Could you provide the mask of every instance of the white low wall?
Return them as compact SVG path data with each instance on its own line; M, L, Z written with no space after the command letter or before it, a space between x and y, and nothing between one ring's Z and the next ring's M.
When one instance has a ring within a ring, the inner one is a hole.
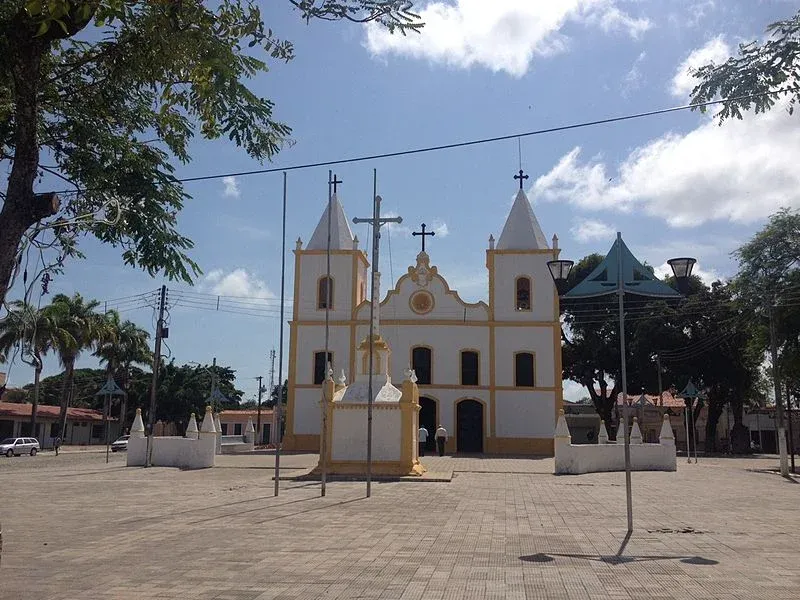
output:
M582 445L571 445L571 437L562 411L557 424L555 438L555 474L580 474L596 472L625 471L624 443L605 443ZM651 444L635 443L641 440L638 424L634 422L630 437L632 441L630 445L631 469L638 471L676 471L677 465L675 443L669 422L665 420L662 430L659 444ZM606 430L603 425L601 432L601 440ZM621 430L617 436L621 438Z
M196 469L213 467L215 463L216 436L210 435L195 439L179 437L152 437L152 443L151 466L174 467L185 469ZM132 437L128 440L127 461L127 466L144 466L146 461L147 443L147 437Z

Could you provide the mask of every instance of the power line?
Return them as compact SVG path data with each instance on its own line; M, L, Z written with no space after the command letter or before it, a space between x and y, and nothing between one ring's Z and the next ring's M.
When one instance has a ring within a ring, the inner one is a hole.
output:
M242 177L251 175L266 174L346 164L454 149L540 135L620 122L727 103L753 99L765 96L785 93L790 90L777 90L727 98L648 111L575 123L523 132L418 148L309 163L288 166L183 178L177 178L177 182L186 183L219 179L230 177ZM88 190L82 189L76 190L64 190L55 193L61 194L80 193Z

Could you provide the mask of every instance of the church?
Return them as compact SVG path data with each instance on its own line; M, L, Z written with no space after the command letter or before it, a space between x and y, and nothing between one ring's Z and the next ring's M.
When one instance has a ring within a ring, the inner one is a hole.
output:
M415 372L419 389L419 423L430 432L429 443L432 451L434 430L442 424L448 432L447 453L553 455L553 430L562 402L562 369L558 296L546 262L559 258L558 239L554 234L550 247L524 191L520 186L498 240L489 235L486 256L488 302L467 303L461 299L424 249L397 281L389 282L388 291L379 303L381 334L391 350L389 373L399 383L409 367ZM296 241L293 313L291 323L286 427L283 446L286 450L319 452L322 390L329 361L337 378L353 379L359 370L356 364L358 343L368 336L370 321L369 283L369 260L352 231L337 193L332 200L330 287L327 278L328 206L307 244ZM325 357L325 330L326 308L329 316L329 357Z

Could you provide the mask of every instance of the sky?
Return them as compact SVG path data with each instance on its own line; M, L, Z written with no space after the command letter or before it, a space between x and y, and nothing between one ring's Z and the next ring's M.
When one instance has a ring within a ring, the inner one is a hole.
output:
M292 142L265 167L283 167L500 136L686 104L693 84L689 68L728 57L740 42L762 39L767 24L795 13L795 2L759 0L492 0L415 1L426 25L421 34L391 35L373 25L302 21L288 2L260 0L265 21L277 35L294 42L296 57L291 63L270 62L270 71L251 80L252 90L275 101L277 118L293 127ZM562 256L577 260L592 252L606 253L619 230L635 255L665 273L668 257L695 256L698 274L708 281L736 273L731 252L762 226L768 216L783 206L800 207L800 171L796 167L800 120L776 108L770 114L718 125L711 116L689 111L457 149L349 164L333 168L342 181L338 195L349 218L371 216L373 168L386 213L403 216L404 225L391 231L380 261L385 289L413 263L420 243L409 235L423 221L438 232L427 244L432 263L467 302L487 298L485 251L490 233L498 238L518 185L513 176L520 166L530 175L525 186L546 236L559 235ZM179 363L216 361L237 370L237 383L247 399L255 398L259 374L269 381L270 349L279 350L282 177L281 173L223 178L185 185L192 198L179 216L179 229L197 244L191 254L204 271L193 287L160 280L123 265L118 251L87 239L81 245L88 258L68 263L50 286L51 293L80 293L121 309L122 315L154 333L155 311L116 299L169 286L171 332L164 352ZM327 203L327 167L289 171L287 208L286 321L291 318L294 240L308 241ZM228 140L196 141L191 145L192 163L176 167L180 177L235 173L261 167ZM10 386L31 381L31 369L17 362L9 371ZM214 295L234 296L220 304L234 312L215 311ZM234 314L236 308L258 306L259 314ZM47 359L46 375L59 371L55 358ZM565 386L566 397L581 396L578 385ZM97 360L85 354L77 366L96 366ZM284 378L288 356L288 326L284 334ZM353 230L364 241L370 232L361 224Z

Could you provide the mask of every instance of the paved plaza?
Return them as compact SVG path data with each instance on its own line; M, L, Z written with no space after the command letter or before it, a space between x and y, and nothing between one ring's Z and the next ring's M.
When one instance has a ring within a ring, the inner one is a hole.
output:
M273 497L273 456L221 457L219 468L193 472L162 468L124 468L125 455L112 455L108 466L103 453L43 454L34 458L0 459L0 514L4 539L0 578L0 599L212 598L233 600L339 598L411 599L536 598L649 598L787 599L800 597L800 486L769 471L778 465L774 458L702 459L697 466L680 461L678 473L634 473L635 533L620 554L625 531L624 476L618 473L555 477L551 459L425 457L431 471L453 473L451 482L375 482L371 499L365 499L362 482L331 482L326 498L319 498L319 483L282 481L280 497ZM312 455L289 455L282 458L282 475L302 472L316 461Z

